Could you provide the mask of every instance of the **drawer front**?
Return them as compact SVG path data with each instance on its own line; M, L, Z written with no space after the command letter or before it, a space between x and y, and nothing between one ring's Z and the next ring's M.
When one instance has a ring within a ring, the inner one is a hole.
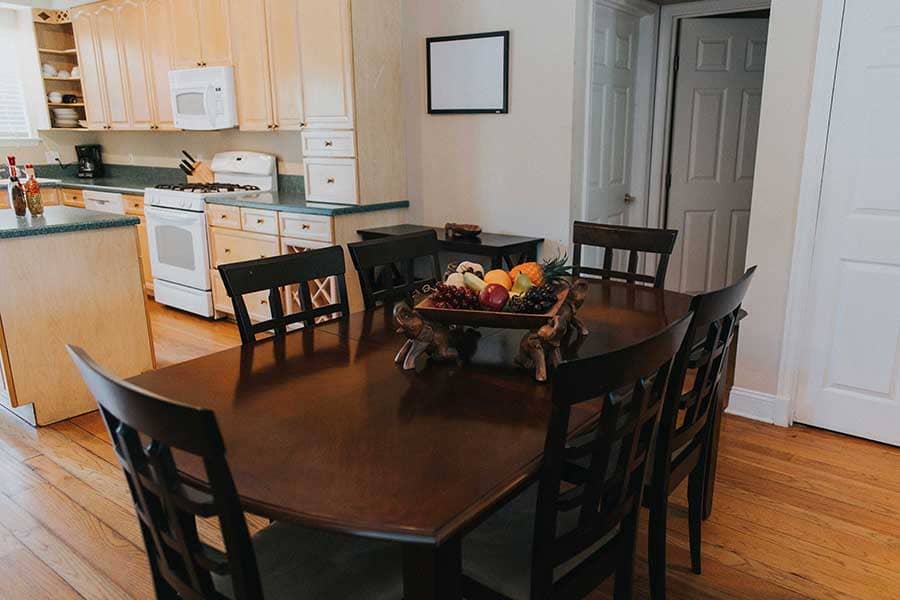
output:
M353 131L304 130L301 135L303 152L304 157L339 157L352 158L356 156L355 145L355 135Z
M124 209L126 214L136 216L144 216L144 197L137 195L123 195Z
M69 206L83 208L85 207L85 205L82 191L73 189L63 189L62 192L63 197L62 201L64 205Z
M289 238L296 238L316 241L325 243L327 245L333 243L332 222L331 217L326 217L318 215L309 215L282 213L280 216L280 228L282 236Z
M269 291L256 292L258 293L247 294L243 296L249 314L252 320L257 322L271 319L271 310L269 304ZM211 270L210 273L212 285L213 301L215 310L221 313L233 316L235 315L233 304L231 299L228 295L220 274L217 270Z
M241 222L243 230L272 235L278 235L278 221L276 213L271 211L241 208Z
M247 261L279 255L279 241L277 237L259 234L212 228L210 237L211 255L214 268L224 264Z
M358 204L358 193L356 163L355 159L323 158L318 159L314 158L305 160L306 186L307 200L343 204Z
M52 206L60 204L60 190L57 188L43 188L41 191L42 201L45 206Z
M241 220L239 207L234 206L218 205L211 204L207 206L207 214L208 224L212 227L221 227L233 229L241 229Z

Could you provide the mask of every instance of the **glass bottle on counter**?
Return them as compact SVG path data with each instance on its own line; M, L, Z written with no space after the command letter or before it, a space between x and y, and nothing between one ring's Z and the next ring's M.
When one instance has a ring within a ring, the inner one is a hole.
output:
M27 163L25 166L26 180L24 185L24 189L27 207L32 216L35 217L42 215L44 210L39 183L35 175L35 170L33 164Z
M9 172L9 180L8 187L9 203L14 210L17 217L25 217L27 208L24 189L18 178L16 165L14 156L8 156L7 161Z

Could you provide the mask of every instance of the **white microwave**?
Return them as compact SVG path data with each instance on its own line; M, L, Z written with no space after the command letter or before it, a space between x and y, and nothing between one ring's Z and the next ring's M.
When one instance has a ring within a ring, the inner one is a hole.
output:
M169 71L169 78L175 127L186 130L217 130L233 128L238 126L234 72L232 66L221 66Z

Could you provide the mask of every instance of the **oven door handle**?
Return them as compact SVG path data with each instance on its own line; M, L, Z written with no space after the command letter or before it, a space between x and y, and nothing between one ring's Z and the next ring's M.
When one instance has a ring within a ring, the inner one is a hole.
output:
M151 207L145 207L145 216L149 219L173 224L189 226L198 224L205 227L205 213L180 211L149 206Z

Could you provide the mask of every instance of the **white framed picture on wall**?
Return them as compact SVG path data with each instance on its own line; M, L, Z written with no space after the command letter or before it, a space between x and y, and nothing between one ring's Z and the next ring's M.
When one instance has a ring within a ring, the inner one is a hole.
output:
M429 114L504 114L509 112L508 88L509 84L509 31L494 32L426 38L427 68L427 97Z

